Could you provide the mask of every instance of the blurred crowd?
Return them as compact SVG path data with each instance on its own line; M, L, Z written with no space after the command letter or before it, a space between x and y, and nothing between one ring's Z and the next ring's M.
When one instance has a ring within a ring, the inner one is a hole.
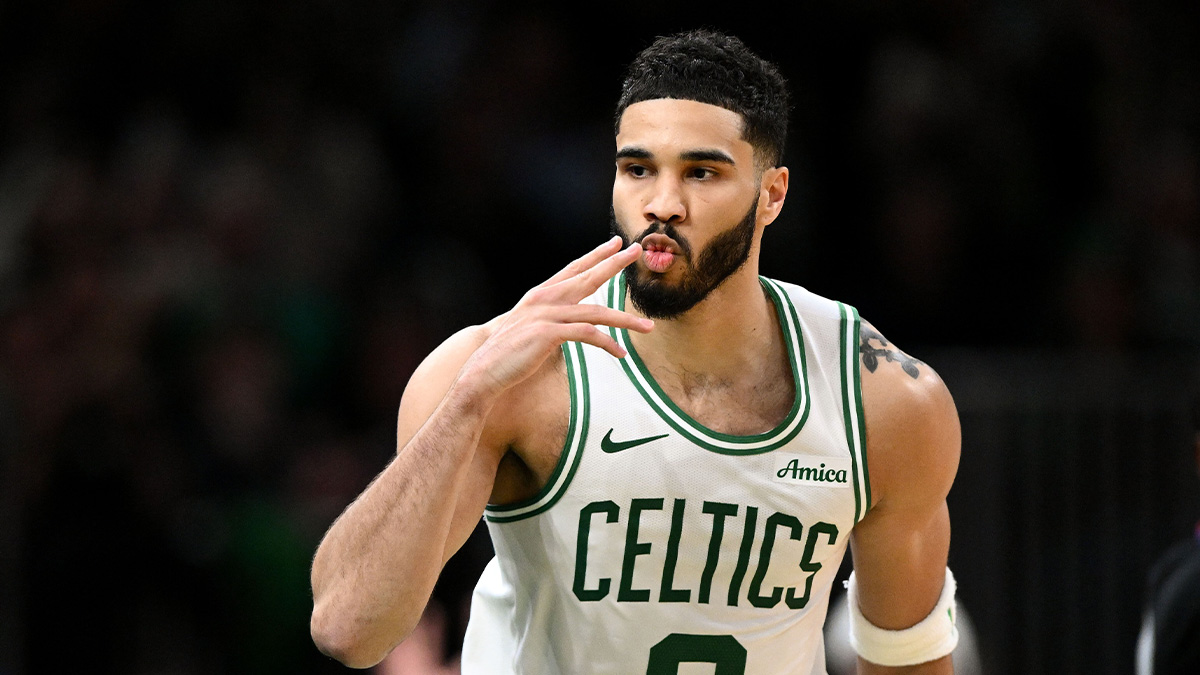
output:
M323 531L394 453L394 413L408 376L427 352L457 328L489 318L606 233L611 165L611 113L624 63L657 34L706 23L728 29L780 64L796 94L788 210L767 234L763 271L849 302L903 345L1170 350L1200 347L1200 61L1195 40L1200 11L1194 3L1030 2L825 3L800 10L795 24L767 23L746 11L688 15L682 2L600 16L500 2L306 3L211 1L61 0L0 5L0 675L49 672L302 673L334 668L308 641L308 562ZM473 576L491 552L481 531L453 563L458 579L438 587L432 643L452 658Z

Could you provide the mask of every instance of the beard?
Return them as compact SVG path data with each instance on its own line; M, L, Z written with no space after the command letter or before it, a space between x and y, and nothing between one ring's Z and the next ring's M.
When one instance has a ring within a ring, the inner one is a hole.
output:
M626 248L635 241L640 243L647 235L658 233L665 234L677 243L683 260L675 261L685 265L682 277L676 285L665 282L665 273L657 273L644 268L639 261L627 266L623 272L632 303L642 314L652 319L674 319L684 314L705 299L748 260L753 243L756 222L757 198L739 223L717 235L695 258L689 242L681 236L672 224L656 221L632 241L616 221L615 212L610 209L610 226L612 233L621 237Z

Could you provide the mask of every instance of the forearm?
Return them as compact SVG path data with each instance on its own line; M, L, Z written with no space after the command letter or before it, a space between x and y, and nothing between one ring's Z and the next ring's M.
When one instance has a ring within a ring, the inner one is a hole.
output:
M614 237L525 294L513 309L482 326L464 329L447 340L418 367L401 403L397 426L398 444L403 444L395 459L333 525L318 549L311 572L315 603L310 630L319 648L350 666L367 667L377 662L416 626L448 555L458 548L477 524L494 486L507 432L501 413L495 427L484 428L492 407L520 383L532 377L566 341L579 341L599 347L621 359L625 352L599 325L648 332L653 322L621 311L581 302L641 254L637 243L621 251L619 237Z
M313 602L312 633L320 648L351 666L370 666L410 633L419 619L441 571L459 497L473 461L489 407L488 398L457 385L449 391L427 421L397 453L396 457L332 526L317 550L312 569Z

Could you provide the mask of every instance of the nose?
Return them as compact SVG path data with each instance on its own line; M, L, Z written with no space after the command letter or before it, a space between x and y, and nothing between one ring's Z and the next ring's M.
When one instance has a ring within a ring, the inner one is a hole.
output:
M643 214L648 222L660 221L664 223L673 222L678 223L686 218L686 209L679 181L667 176L660 176L654 183L649 201L643 206Z

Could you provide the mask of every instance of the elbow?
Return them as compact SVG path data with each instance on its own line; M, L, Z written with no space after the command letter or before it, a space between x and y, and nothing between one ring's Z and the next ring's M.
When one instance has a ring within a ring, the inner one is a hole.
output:
M310 633L314 643L318 650L348 667L356 669L365 669L376 665L384 659L394 645L382 645L362 635L356 630L347 626L347 622L339 622L318 604L314 609L310 622Z

